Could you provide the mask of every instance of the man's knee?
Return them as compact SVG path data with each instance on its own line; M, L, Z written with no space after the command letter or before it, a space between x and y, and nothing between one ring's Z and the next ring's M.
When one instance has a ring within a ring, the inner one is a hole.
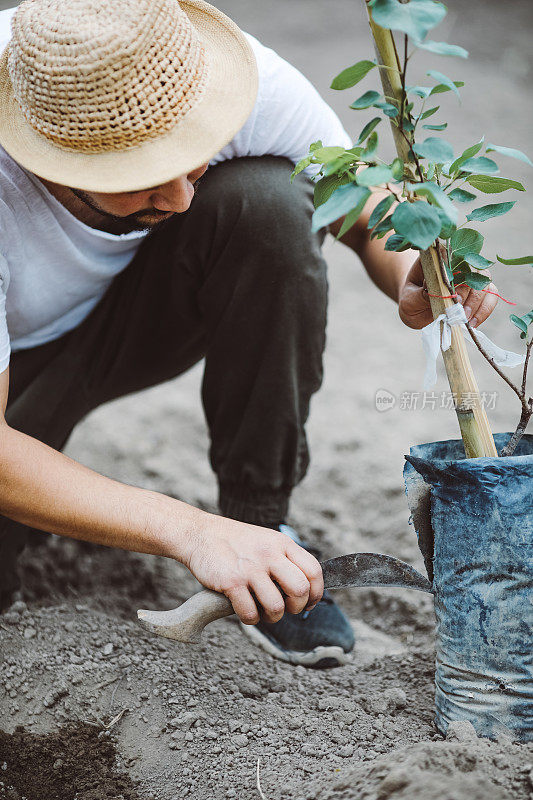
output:
M238 231L238 235L253 243L255 248L265 248L275 259L276 263L298 269L299 265L315 260L319 261L318 269L323 269L320 248L325 236L325 231L314 233L310 230L313 210L313 184L306 176L300 175L291 183L290 178L294 165L289 159L273 156L237 158L212 167L209 185L205 193L205 202L222 202L228 225Z
M197 198L194 215L190 220L191 246L206 272L200 293L201 309L243 302L262 314L275 307L289 309L301 319L324 319L327 302L327 266L320 250L325 233L313 233L311 228L313 185L307 178L299 176L291 185L292 162L284 158L265 156L227 161L213 167Z

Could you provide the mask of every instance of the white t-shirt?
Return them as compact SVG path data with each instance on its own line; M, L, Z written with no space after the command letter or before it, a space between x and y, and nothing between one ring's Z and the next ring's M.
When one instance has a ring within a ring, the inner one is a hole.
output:
M90 312L102 297L115 276L129 264L148 231L136 231L119 236L94 229L79 221L51 194L37 177L20 166L0 147L0 374L8 367L10 352L43 344L76 327ZM326 145L351 146L351 141L336 115L299 71L253 37L247 35L258 62L259 88L257 100L249 118L230 143L213 158L212 163L243 156L280 155L297 162L306 154L311 143L320 139ZM15 9L0 11L0 52L10 39L10 21Z

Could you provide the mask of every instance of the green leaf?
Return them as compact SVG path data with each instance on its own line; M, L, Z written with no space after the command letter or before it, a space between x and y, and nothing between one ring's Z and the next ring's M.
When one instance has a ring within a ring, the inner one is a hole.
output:
M477 269L485 269L491 266L494 262L487 259L478 253L474 252L467 252L469 253L464 253L462 257L465 262Z
M522 319L522 318L514 314L510 314L509 318L513 323L521 332L521 338L525 338L527 334L528 327Z
M351 167L353 166L354 156L349 153L348 150L339 157L330 161L322 167L323 174L329 176L336 174L339 175L349 175Z
M456 287L460 285L465 284L475 289L482 289L489 284L491 280L489 277L473 271L470 268L464 261L459 269L454 269L453 276L453 280Z
M422 126L424 129L428 129L437 131L441 131L447 128L447 122L440 124L426 124Z
M433 0L412 0L408 3L402 3L397 0L375 0L372 9L372 16L375 23L383 28L402 31L417 40L423 40L431 29L440 23L446 14L446 7L442 4Z
M432 162L439 163L444 163L453 158L453 148L449 143L436 137L428 137L421 143L414 143L413 148L414 152L421 157L427 159Z
M336 175L330 175L322 178L315 184L314 193L314 206L317 208L328 200L334 192L340 185L342 178Z
M369 193L361 196L361 198L357 204L352 210L348 212L336 238L339 239L354 225L361 214L369 196L370 196L370 191Z
M497 255L497 260L501 263L507 265L529 265L533 266L533 256L527 256L511 259L505 259Z
M397 181L402 180L404 172L404 163L401 158L397 157L393 161L390 166L393 176Z
M360 97L355 100L349 107L356 110L360 110L368 108L375 104L381 97L379 93L373 90L369 90Z
M378 148L378 134L374 130L368 139L367 144L365 149L363 149L360 155L361 160L366 161L371 161L376 153Z
M323 144L321 140L317 140L317 141L311 144L309 148L310 152L314 152L314 151L323 147Z
M356 180L358 185L366 187L374 186L394 180L394 177L390 168L385 165L374 166L368 167L357 173Z
M421 114L419 119L422 120L426 119L431 116L435 114L440 108L440 106L438 106L427 110Z
M347 174L352 167L354 161L358 160L363 150L363 147L353 147L340 153L338 157L328 161L323 167L322 169L325 175L331 175L335 173Z
M377 101L374 105L382 110L384 114L391 118L397 117L399 113L397 108L393 105L387 102L383 101Z
M450 238L456 230L457 228L456 224L452 223L449 219L445 212L441 208L435 207L438 213L441 221L441 229L439 233L439 238L446 240Z
M387 239L384 247L385 251L390 251L401 252L410 248L410 242L406 241L402 235L394 234Z
M507 202L495 204L488 204L473 210L466 218L469 221L485 221L491 218L503 215L512 209L516 202L515 200L510 202Z
M491 282L491 278L487 276L479 274L475 272L471 272L465 277L464 281L467 285L474 289L480 290L484 288Z
M509 318L519 329L522 333L520 335L522 339L526 339L528 333L528 329L529 325L533 322L533 310L529 312L520 317L512 313Z
M430 70L425 74L433 78L438 81L438 85L443 85L454 92L459 99L460 97L456 83L449 78L441 72L434 70Z
M516 149L496 145L492 144L487 144L486 151L488 152L495 151L507 156L517 159L526 163L533 166L533 162L531 161L529 157L522 152Z
M484 237L476 230L468 228L461 228L452 236L451 243L452 250L454 255L461 256L465 253L480 253L484 242Z
M469 159L477 154L483 147L484 137L478 142L464 150L462 154L451 164L448 170L448 174L452 175L459 171L460 166Z
M361 110L372 107L376 107L381 109L386 116L393 117L398 116L398 109L392 104L388 102L377 92L373 90L369 90L364 94L353 102L349 107L355 110Z
M387 213L394 202L395 198L393 195L389 195L380 201L371 213L367 226L368 230L377 225Z
M525 190L522 184L516 181L502 177L479 175L471 175L467 178L467 182L475 188L485 193L499 193L507 190L508 189L515 189L519 191L525 191Z
M400 234L411 243L423 249L427 249L435 240L441 229L441 221L436 209L424 201L403 202L398 205L392 216L392 220L396 233Z
M432 90L430 94L432 96L439 93L443 93L453 89L447 84L442 83L435 86ZM461 88L465 85L463 81L453 81L453 85L457 88Z
M367 60L363 60L345 69L333 79L330 88L337 90L343 90L351 87L355 85L360 81L376 66L375 62Z
M465 262L461 260L460 265L452 263L453 269L451 270L451 278L457 285L461 282L467 274L471 272L470 268ZM450 272L447 270L448 275L450 275Z
M329 199L322 205L314 211L312 219L312 231L315 232L343 216L353 209L362 201L366 202L371 193L367 188L351 183L337 189Z
M389 230L393 229L392 218L392 214L382 219L375 227L371 234L371 238L376 238L381 239Z
M418 96L423 99L426 99L430 95L432 91L431 87L427 87L418 85L415 85L406 87L406 94L408 95L412 93Z
M456 188L448 193L448 197L453 200L459 202L464 203L472 201L476 199L476 195L474 194L459 188Z
M370 122L365 125L358 139L357 144L361 144L383 119L380 117L374 117Z
M440 186L433 182L426 182L422 183L407 183L406 188L410 191L412 191L419 195L427 197L443 211L446 217L451 224L456 225L458 220L458 212L452 202Z
M331 146L327 147L323 147L316 149L313 153L313 157L317 162L325 164L336 159L341 156L345 154L345 148L338 146Z
M438 42L430 40L427 40L423 42L415 42L416 47L427 50L436 54L446 56L456 56L464 58L468 58L469 52L462 47L455 45L449 44L445 42Z
M460 172L473 173L483 175L492 175L499 172L498 164L491 159L482 156L475 158L469 158L462 163L460 167Z
M291 184L296 176L312 163L313 155L308 155L299 161L295 166L290 178Z

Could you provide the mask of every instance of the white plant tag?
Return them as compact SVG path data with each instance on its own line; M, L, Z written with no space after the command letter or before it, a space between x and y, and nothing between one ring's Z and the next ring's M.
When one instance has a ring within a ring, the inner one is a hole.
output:
M462 304L457 303L446 309L445 313L441 314L431 323L421 330L422 342L426 357L426 366L424 378L424 389L428 390L434 386L437 380L437 373L436 364L440 349L446 351L451 346L451 325L462 325L467 334L466 340L474 344L466 328L467 319ZM477 328L474 328L475 334L483 348L499 367L515 367L525 362L525 354L520 354L502 349ZM442 324L442 341L441 338L441 322Z

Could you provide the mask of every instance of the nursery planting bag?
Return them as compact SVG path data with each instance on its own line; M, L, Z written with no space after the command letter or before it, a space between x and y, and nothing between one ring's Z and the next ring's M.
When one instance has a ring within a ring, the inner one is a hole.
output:
M533 741L533 436L527 435L520 440L513 457L465 459L462 440L427 443L411 448L404 471L407 497L420 546L434 591L437 626L436 680L436 725L445 734L450 721L469 720L480 735L495 738L503 734L522 741ZM511 434L503 433L494 436L499 453Z

